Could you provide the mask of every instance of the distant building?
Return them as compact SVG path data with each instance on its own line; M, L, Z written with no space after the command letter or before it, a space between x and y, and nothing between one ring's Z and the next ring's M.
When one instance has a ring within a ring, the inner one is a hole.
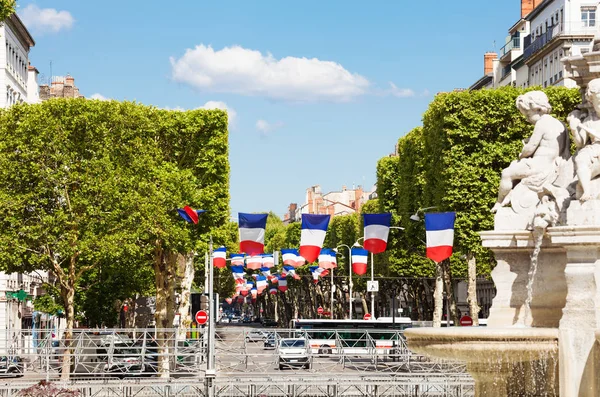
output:
M51 86L45 85L40 85L39 92L40 90L40 100L44 101L53 98L81 98L85 97L79 93L79 88L75 86L74 79L72 76L69 75L65 76L53 76L52 79Z
M37 99L37 70L30 67L28 57L30 50L35 44L34 40L18 16L15 13L0 24L0 42L4 45L0 45L0 108L7 108L18 103L36 103Z
M583 0L521 0L521 17L508 31L505 43L498 53L492 52L484 54L484 75L469 88L473 89L492 88L510 85L517 87L542 86L542 87L557 86L576 87L575 81L571 78L561 60L564 56L577 55L590 51L595 34L600 33L597 16L599 2Z
M299 207L294 203L290 204L288 211L284 216L284 222L289 223L301 220L301 213L312 214L328 214L332 216L351 214L356 212L360 212L362 206L375 193L375 189L368 191L364 191L360 184L357 188L349 189L344 185L341 191L334 191L324 194L322 193L320 185L316 185L307 189L306 194L305 203Z

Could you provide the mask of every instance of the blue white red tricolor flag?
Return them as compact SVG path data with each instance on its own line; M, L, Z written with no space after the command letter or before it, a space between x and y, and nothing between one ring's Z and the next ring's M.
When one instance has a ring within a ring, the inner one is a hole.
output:
M199 214L206 212L205 210L195 210L188 206L185 206L185 207L177 209L177 211L182 218L188 222L191 223L197 224L199 219Z
M352 260L352 270L355 274L360 275L364 275L367 271L368 251L362 248L353 247L351 250Z
M319 280L318 281L319 277L324 277L328 275L329 274L329 270L316 266L312 266L309 268L312 274L314 284L317 284Z
M330 219L330 215L308 214L302 214L301 238L300 243L300 256L304 258L307 262L311 263L317 260L323 244Z
M271 295L276 295L278 293L278 289L275 287L271 287L269 291Z
M294 267L293 266L289 266L285 265L283 266L282 277L291 276L295 279L299 280L300 278L300 276L296 274L296 271Z
M302 266L304 264L304 260L300 261L300 257L298 255L298 250L296 249L282 249L281 252L282 252L282 256L283 264L286 265L296 267Z
M249 255L258 255L264 253L264 241L267 218L268 214L259 214L239 213L240 251L248 254Z
M262 256L262 267L271 268L274 266L274 259L273 254L265 254L263 255Z
M243 266L239 266L232 265L231 267L232 275L234 279L237 283L241 283L245 282L245 272Z
M386 250L391 218L391 213L383 213L381 214L364 214L364 248L368 251L375 254L384 252Z
M250 270L257 270L261 268L262 266L262 258L259 254L254 256L249 256L246 260L246 268Z
M282 292L288 291L287 290L287 281L285 276L281 276L278 280L278 289Z
M322 248L318 258L319 266L320 267L326 269L331 269L336 267L335 254L332 250L327 248Z
M221 268L227 267L226 266L226 247L219 247L213 251L213 263L214 267Z
M452 255L454 232L454 225L456 216L456 212L445 212L443 213L426 213L425 216L426 242L426 256L434 261L438 263L448 258Z

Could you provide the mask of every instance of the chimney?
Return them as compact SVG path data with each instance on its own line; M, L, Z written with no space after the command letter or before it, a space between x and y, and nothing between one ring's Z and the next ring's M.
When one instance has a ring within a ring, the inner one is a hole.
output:
M484 54L484 75L486 75L493 72L494 66L493 68L494 62L498 57L497 53L493 52L488 52Z
M525 18L535 7L537 5L534 5L534 0L521 0L521 18Z
M65 79L65 87L73 87L74 85L74 78L72 76L68 75L67 75Z

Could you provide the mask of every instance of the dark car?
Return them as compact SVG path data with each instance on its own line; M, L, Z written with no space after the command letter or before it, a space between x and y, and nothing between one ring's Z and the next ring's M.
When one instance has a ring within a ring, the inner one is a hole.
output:
M273 326L274 327L278 325L277 321L273 320L275 319L270 319L266 318L268 319L263 319L262 322L263 325L269 327Z
M21 357L17 356L0 356L0 377L23 377L25 369L23 361Z
M270 348L275 348L277 344L277 336L275 332L271 332L267 334L264 340L264 347L265 349Z

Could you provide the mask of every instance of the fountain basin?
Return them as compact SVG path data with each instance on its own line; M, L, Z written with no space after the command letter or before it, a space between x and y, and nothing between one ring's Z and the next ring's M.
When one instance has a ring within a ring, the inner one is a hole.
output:
M452 327L450 328L412 328L404 331L409 348L417 353L444 359L484 364L491 363L517 363L556 358L558 354L558 329L548 328L499 328L477 327Z

